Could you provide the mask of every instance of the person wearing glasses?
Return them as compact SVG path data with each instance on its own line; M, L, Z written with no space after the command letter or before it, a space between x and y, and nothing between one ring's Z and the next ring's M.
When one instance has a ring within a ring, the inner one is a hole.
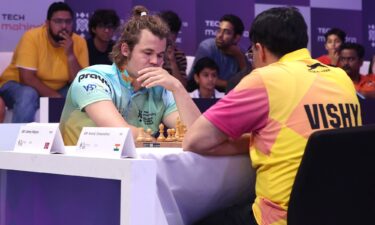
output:
M89 65L102 64L107 64L112 65L109 55L115 42L112 39L114 34L120 23L119 17L115 11L110 9L97 9L90 18L89 23L89 30L91 37L87 41L86 39L89 53Z
M11 63L3 73L0 79L0 94L3 98L8 108L13 108L13 113L12 122L19 123L30 122L34 120L35 113L39 106L39 97L65 97L70 83L75 77L78 71L88 65L88 55L87 46L85 40L73 32L73 11L66 3L60 2L55 2L49 6L45 23L41 26L26 31L16 47Z

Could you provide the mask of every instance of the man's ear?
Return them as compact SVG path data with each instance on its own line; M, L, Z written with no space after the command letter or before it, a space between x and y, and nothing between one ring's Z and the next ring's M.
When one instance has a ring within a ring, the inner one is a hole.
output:
M128 43L122 43L121 46L121 51L122 55L126 56L124 57L129 57L130 53L130 50L128 45L126 44Z
M258 53L259 59L261 59L261 61L263 64L266 60L266 54L265 49L263 45L259 43L256 43L255 46L255 48Z

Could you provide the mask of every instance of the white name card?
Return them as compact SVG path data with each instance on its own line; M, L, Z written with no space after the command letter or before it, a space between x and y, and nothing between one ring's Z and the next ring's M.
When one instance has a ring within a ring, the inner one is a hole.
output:
M29 123L29 124L22 126L19 131L17 139L15 144L14 151L26 152L45 153L64 153L65 149L61 134L59 128L59 123Z
M84 127L81 132L79 139L77 143L77 152L88 152L100 154L116 155L127 158L136 158L136 153L135 146L131 131L129 128L119 127Z

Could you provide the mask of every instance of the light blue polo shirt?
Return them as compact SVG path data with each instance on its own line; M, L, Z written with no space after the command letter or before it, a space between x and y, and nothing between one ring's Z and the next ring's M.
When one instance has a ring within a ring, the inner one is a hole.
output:
M60 121L60 129L62 133L64 141L66 145L75 145L78 140L82 127L89 126L96 126L94 122L88 117L84 110L87 105L104 100L111 100L114 104L127 123L137 127L143 127L146 129L150 128L155 134L158 130L158 126L167 115L177 110L174 98L172 93L160 86L147 89L143 88L135 92L131 85L129 77L126 71L120 72L115 64L111 65L96 65L85 68L78 73L69 90Z

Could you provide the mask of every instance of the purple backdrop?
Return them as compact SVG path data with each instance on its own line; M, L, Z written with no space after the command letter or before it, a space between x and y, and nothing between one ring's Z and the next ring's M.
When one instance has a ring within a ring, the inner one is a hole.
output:
M181 32L178 37L178 47L187 53L187 55L194 55L197 45L204 39L213 36L217 27L217 22L222 15L228 13L238 14L243 20L246 27L244 37L241 43L241 48L247 48L248 44L248 30L255 13L254 5L268 5L272 6L291 5L299 7L307 7L303 13L306 18L310 18L311 13L311 22L307 21L311 29L310 41L312 53L314 57L318 56L325 53L322 35L329 27L338 27L344 29L348 33L349 41L355 41L364 44L366 51L366 59L368 60L375 52L375 18L372 11L375 7L375 1L371 0L366 0L358 1L352 0L348 1L334 0L287 0L283 1L277 0L239 0L235 2L228 0L222 0L219 5L218 2L213 0L199 1L195 0L189 1L161 0L157 1L137 0L109 0L105 1L93 0L83 0L79 1L69 0L65 0L77 13L76 28L78 33L86 37L88 33L87 27L89 15L96 9L101 8L114 8L122 19L126 19L130 14L132 6L139 4L145 5L150 11L155 12L168 9L177 12L180 16L183 22ZM0 9L2 22L2 30L6 29L5 24L9 23L11 15L23 14L18 10L13 10L9 5L21 6L26 5L27 0L6 0L6 8ZM17 33L13 32L2 32L2 38L3 42L0 43L0 51L10 51L14 49L22 33ZM46 9L51 2L47 0L43 0L43 2L38 2L38 11L34 10L33 16L26 14L23 18L30 24L37 19L41 24L40 15L45 15Z
M309 6L310 4L310 0L282 0L284 1L276 0L255 0L255 3L265 4L286 5L303 6Z
M325 43L324 35L330 28L335 27L339 28L343 30L347 33L346 41L353 42L362 43L362 26L356 26L353 24L361 24L362 20L361 11L353 10L340 10L320 8L311 8L311 33L312 53L313 57L317 57L323 54L326 54L326 51L324 47L324 41Z
M363 28L362 26L363 32L363 43L365 47L366 51L366 57L365 55L366 60L370 60L375 53L375 18L374 13L375 5L375 1L371 0L363 0L363 12L362 10L363 18L363 24L362 22Z
M183 51L188 55L193 55L195 51L195 46L196 40L195 36L196 32L196 20L194 16L195 12L195 1L187 1L181 2L183 1L167 0L152 1L144 0L133 0L133 6L138 5L143 5L149 9L153 13L157 13L164 10L171 10L177 13L182 21L182 26L179 34L176 41L177 43L177 47Z

